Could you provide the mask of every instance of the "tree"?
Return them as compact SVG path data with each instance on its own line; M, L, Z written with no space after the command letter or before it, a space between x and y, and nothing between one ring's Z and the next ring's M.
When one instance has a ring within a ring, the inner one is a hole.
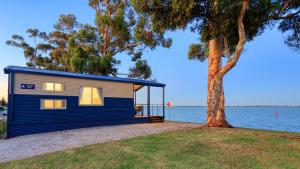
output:
M135 66L131 67L129 71L129 77L134 77L143 79L147 79L150 78L152 71L151 73L151 68L148 64L146 60L137 60Z
M27 60L26 65L30 67L43 68L47 69L62 70L71 71L70 58L70 53L68 43L69 39L75 35L79 28L79 24L77 21L75 16L71 14L66 15L60 15L58 22L54 26L54 31L47 33L34 28L27 29L26 33L31 40L29 42L25 40L25 38L19 35L13 35L11 39L6 42L6 44L23 49L24 55Z
M129 1L125 0L89 0L89 4L95 11L95 21L96 29L101 40L97 45L97 48L101 53L107 60L111 60L117 54L125 52L132 57L132 61L136 61L140 60L143 52L146 48L155 49L159 45L168 48L171 44L171 39L164 38L163 34L159 32L155 32L151 30L151 24L143 17L138 17L132 8Z
M287 34L285 41L287 45L299 51L300 43L300 4L299 0L132 0L135 9L143 16L148 18L152 22L154 31L164 33L169 30L172 31L179 29L185 29L189 27L192 31L199 34L201 41L199 44L191 44L188 55L190 59L200 60L201 61L208 60L208 85L207 108L207 114L206 127L233 127L226 121L225 108L225 102L223 84L223 78L237 63L243 51L245 43L252 40L263 33L266 28L273 27L279 25L278 29ZM222 64L222 60L227 60L226 64Z
M83 73L106 75L118 75L117 66L121 62L115 58L116 55L126 53L131 56L133 62L140 62L143 52L147 48L153 50L158 46L169 47L171 44L171 40L163 37L163 33L155 32L150 29L152 25L142 17L137 16L129 2L122 0L89 0L89 5L95 12L95 25L83 24L78 23L76 17L71 14L60 16L58 21L54 26L54 31L49 33L41 32L37 29L28 29L27 32L33 43L29 43L21 36L17 35L13 35L11 40L7 41L8 45L23 48L25 57L28 61L26 66L34 67ZM150 77L150 75L142 77Z
M2 97L1 102L1 106L7 106L7 103L4 97Z

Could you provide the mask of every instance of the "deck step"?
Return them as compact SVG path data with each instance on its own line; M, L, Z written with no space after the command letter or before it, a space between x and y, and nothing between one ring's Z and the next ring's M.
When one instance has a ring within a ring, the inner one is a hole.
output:
M164 118L160 116L154 116L150 117L149 123L150 122L151 123L159 123L164 122Z

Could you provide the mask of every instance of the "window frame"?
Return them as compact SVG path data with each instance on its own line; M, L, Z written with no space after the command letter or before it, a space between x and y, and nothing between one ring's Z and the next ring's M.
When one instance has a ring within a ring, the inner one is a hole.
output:
M80 86L79 91L78 102L78 106L82 107L87 106L91 106L100 107L104 106L104 98L103 89L102 87L98 87L84 86ZM94 103L88 104L80 104L80 100L81 96L80 98L81 94L81 89L84 88L91 88L91 92L92 92L91 96L90 100L91 99L92 102L93 94L93 88L97 88L95 89L100 90L100 98L102 102L102 104L92 104Z
M40 99L40 110L66 110L67 108L67 100L65 99ZM49 100L53 101L53 103L54 107L52 108L45 108L43 102L45 100ZM65 107L60 108L56 108L55 105L55 101L59 101L57 100L65 102Z
M61 93L66 91L65 84L66 83L60 82L43 82L42 85L42 91L51 92ZM52 83L53 85L53 90L47 90L45 89L45 85L43 85L48 83ZM59 91L55 90L55 84L61 84L63 86L63 90Z

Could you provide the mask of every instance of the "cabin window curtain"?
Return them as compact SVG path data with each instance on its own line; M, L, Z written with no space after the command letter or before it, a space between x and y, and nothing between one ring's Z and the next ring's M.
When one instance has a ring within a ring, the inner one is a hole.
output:
M54 90L57 91L64 91L64 84L60 83L54 83Z
M41 99L41 109L66 109L66 100L62 100L50 99Z
M45 82L47 83L43 83L43 89L44 91L48 91L63 92L65 89L64 84L62 83L57 83L49 82Z
M79 105L83 105L81 106L87 105L91 105L102 106L104 104L103 101L103 95L102 88L83 87L82 87L80 89Z
M54 101L52 100L43 100L42 104L43 106L41 107L47 109L54 108Z
M43 85L43 89L47 91L54 91L54 83L44 83Z

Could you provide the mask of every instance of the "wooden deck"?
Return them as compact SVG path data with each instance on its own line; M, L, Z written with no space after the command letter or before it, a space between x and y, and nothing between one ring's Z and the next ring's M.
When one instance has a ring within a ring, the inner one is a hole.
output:
M151 117L145 116L135 116L135 118L145 118L149 119L149 123L160 123L164 122L164 117L162 116L149 116Z

